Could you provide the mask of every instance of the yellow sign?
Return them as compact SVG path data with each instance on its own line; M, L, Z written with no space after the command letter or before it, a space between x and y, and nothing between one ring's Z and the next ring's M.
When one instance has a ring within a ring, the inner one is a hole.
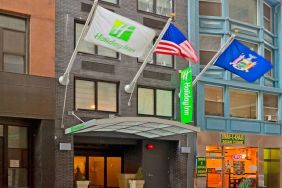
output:
M234 134L222 133L221 136L221 144L245 144L245 135L239 134Z

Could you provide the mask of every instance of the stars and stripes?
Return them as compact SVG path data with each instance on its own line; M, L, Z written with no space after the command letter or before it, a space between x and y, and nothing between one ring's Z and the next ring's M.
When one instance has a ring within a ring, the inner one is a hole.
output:
M190 61L193 63L197 63L199 60L199 58L195 50L194 50L192 46L186 38L177 27L176 27L172 24L170 24L170 25L159 43L156 48L154 52L154 53L159 54L173 55L177 56L181 56L186 60Z

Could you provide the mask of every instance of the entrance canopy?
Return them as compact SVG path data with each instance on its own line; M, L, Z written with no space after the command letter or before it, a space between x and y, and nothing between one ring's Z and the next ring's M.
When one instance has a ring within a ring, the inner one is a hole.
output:
M187 124L183 124L179 122L170 120L156 118L150 117L114 117L116 118L102 119L94 119L65 129L65 134L71 134L89 132L114 132L132 134L148 138L156 138L160 137L176 135L181 134L192 132L198 132L201 130L198 128Z

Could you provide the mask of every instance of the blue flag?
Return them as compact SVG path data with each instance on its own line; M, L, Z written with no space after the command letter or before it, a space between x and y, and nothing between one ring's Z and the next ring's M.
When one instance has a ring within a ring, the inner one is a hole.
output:
M214 65L221 67L239 76L249 82L253 82L255 81L262 76L272 68L272 64L266 59L259 55L254 51L251 50L246 46L235 39L234 40L219 57L215 63Z

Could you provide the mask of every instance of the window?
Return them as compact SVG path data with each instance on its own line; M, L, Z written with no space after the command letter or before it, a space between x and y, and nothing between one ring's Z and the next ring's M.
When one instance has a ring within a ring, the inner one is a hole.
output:
M269 4L264 3L263 7L264 15L264 28L271 32L272 32L272 10L271 6L267 5Z
M172 117L173 115L173 91L169 90L157 89L143 88L139 87L138 90L138 114L147 115L157 116Z
M97 46L89 42L82 40L80 43L78 50L80 52L91 54L93 54L110 57L114 58L118 58L118 53L114 51L107 48L101 47L102 46ZM84 24L76 22L75 25L75 41L77 42L81 33L83 29Z
M17 73L21 73L23 74L27 72L27 64L26 66L27 58L27 50L26 52L27 42L26 38L27 33L26 28L27 28L26 24L26 20L22 18L18 18L10 16L0 14L0 71L10 72Z
M229 7L230 17L235 20L236 20L250 24L255 25L257 25L257 0L230 0L229 3Z
M258 96L257 92L246 91L242 90L234 89L230 89L230 116L233 117L245 118L252 119L257 119L257 102Z
M157 54L151 54L148 59L148 63L150 64L154 64L163 66L168 67L174 67L174 56L169 55ZM148 53L151 49L153 45L154 44L152 44L148 46L144 54L144 55L139 58L138 59L139 62L143 62L145 59Z
M272 51L266 48L264 50L264 57L273 64ZM273 77L273 74L274 64L273 67L267 74L268 76Z
M138 0L138 10L140 10L157 14L165 16L170 16L170 15L173 11L173 1L171 0Z
M278 121L278 97L277 95L265 94L263 95L264 107L264 119L265 121L276 122Z
M205 114L207 115L220 116L224 116L224 102L223 93L223 89L222 87L218 87L206 85L205 88Z
M258 44L250 42L244 41L239 41L248 47L252 50L256 52L258 52Z
M221 0L200 0L199 3L199 11L200 15L209 16L222 16L221 4Z
M208 63L218 51L220 49L221 45L221 38L220 36L212 35L205 35L201 34L200 37L200 63L201 65L205 65L208 64Z
M102 82L89 81L85 80L81 80L77 79L76 81L75 79L75 109L78 110L95 110L102 111L117 112L117 87L118 87L116 83Z

